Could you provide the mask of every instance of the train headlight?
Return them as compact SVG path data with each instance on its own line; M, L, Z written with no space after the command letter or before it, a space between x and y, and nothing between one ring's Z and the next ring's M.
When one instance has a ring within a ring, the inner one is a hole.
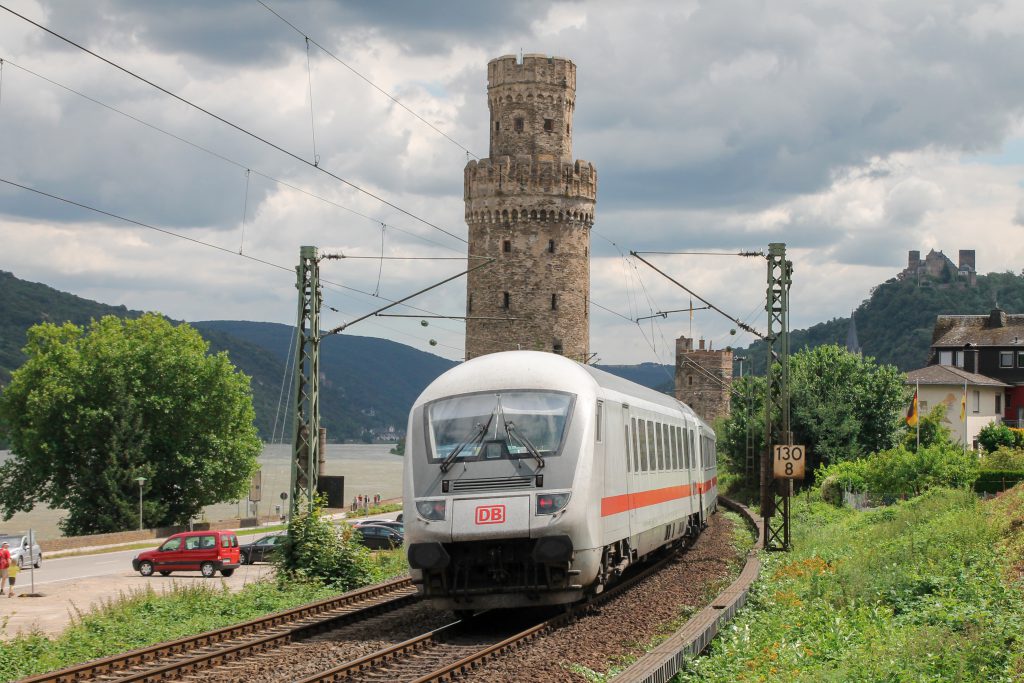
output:
M418 501L416 504L417 512L423 519L436 521L445 519L446 505L445 500L427 500L425 501Z
M570 495L567 491L566 493L553 493L537 494L536 514L541 515L553 514L563 509L569 501Z

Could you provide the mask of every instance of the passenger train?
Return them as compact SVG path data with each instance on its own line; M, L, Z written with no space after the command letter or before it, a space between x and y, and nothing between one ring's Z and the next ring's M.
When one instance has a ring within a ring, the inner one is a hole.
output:
M717 507L715 433L688 406L668 396L556 354L531 351L511 351L480 356L447 371L426 388L414 404L409 420L404 471L405 543L414 584L437 607L463 613L486 608L506 608L571 603L601 591L633 563L666 546L679 546L699 533Z

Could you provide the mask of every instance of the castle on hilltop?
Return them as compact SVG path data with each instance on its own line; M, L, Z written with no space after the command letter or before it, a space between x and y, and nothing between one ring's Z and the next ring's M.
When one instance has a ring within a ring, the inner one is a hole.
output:
M901 280L914 280L919 284L924 280L944 284L962 283L968 286L975 286L977 278L976 265L976 250L959 250L959 265L955 265L943 252L932 249L923 260L920 256L920 250L910 250L908 254L908 265L897 277Z
M492 264L468 273L466 312L466 359L498 351L528 349L558 353L585 363L589 353L589 243L596 199L597 176L593 164L572 158L572 129L575 106L576 65L567 59L529 53L518 59L510 54L489 61L487 71L490 139L489 158L468 162L464 172L465 218L468 228L470 267L481 262L473 257L493 258Z

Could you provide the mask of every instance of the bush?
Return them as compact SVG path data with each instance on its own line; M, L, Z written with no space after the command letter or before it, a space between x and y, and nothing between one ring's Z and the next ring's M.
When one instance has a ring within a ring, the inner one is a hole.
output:
M1013 430L1001 423L992 422L981 429L978 434L978 441L987 452L991 453L1004 446L1012 449L1016 444L1017 439Z
M840 463L819 470L815 476L822 480L822 498L835 504L842 501L842 489L865 493L874 500L879 502L912 496L936 487L966 488L973 485L978 476L978 465L973 453L964 454L963 450L946 443L938 443L913 451L901 446L876 453L859 460ZM829 482L827 491L824 482ZM838 493L832 489L839 488Z
M342 590L349 590L372 582L376 577L375 565L369 550L358 543L353 528L346 524L336 527L322 515L322 501L317 501L311 511L295 515L289 522L287 540L276 556L279 581L287 580L304 582L310 581L332 586Z
M980 469L983 471L1006 470L1024 470L1024 449L1001 446L992 452L988 452L983 454L980 461Z

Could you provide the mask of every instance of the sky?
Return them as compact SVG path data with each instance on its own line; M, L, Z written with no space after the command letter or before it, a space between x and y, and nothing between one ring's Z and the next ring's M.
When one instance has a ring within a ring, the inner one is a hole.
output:
M90 299L189 321L229 319L296 323L295 269L302 244L347 257L323 262L324 329L339 326L464 270L463 167L488 153L486 63L504 54L539 53L569 58L578 66L573 155L597 166L598 195L591 241L591 348L600 364L672 363L676 336L705 338L717 348L748 345L753 337L713 311L656 314L690 307L691 296L628 252L704 252L645 256L674 279L739 320L765 331L766 261L734 255L784 241L794 266L790 321L794 329L848 314L878 285L905 268L908 251L976 249L979 272L1020 271L1024 263L1024 50L1024 3L939 0L640 2L300 2L293 0L90 0L0 0L0 270ZM386 338L453 359L463 357L464 324L455 318L465 311L465 278L459 278L380 315L355 324L345 333ZM20 14L95 54L64 41L8 11Z

